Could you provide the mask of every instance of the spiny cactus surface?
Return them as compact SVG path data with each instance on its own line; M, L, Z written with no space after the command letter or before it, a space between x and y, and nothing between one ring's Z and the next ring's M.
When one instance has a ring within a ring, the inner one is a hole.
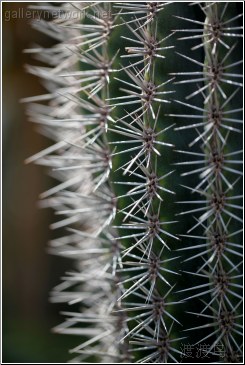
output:
M70 309L63 313L65 320L53 330L59 333L76 335L81 339L71 351L74 356L72 362L118 363L131 362L149 363L200 362L242 362L242 350L242 161L242 3L216 2L175 3L171 2L72 2L59 5L59 14L50 21L38 21L32 25L56 41L51 48L38 47L27 50L42 62L41 66L27 66L28 71L41 78L47 90L46 94L25 99L30 120L39 124L41 133L54 142L48 148L29 158L26 162L34 162L49 168L49 172L57 181L57 185L41 194L43 206L53 208L59 218L50 228L61 231L60 238L50 241L50 252L73 259L75 264L51 293L51 301L70 305ZM57 15L57 6L44 3L33 7Z

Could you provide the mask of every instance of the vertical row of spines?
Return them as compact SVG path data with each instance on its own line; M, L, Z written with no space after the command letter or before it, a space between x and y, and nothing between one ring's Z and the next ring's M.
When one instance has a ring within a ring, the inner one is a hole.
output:
M193 123L175 128L186 132L191 128L197 128L197 137L188 145L192 147L198 142L201 146L200 152L190 150L184 151L177 151L189 158L177 165L195 166L183 175L199 174L200 181L196 186L186 187L194 195L199 194L200 198L179 202L183 204L189 204L194 207L184 211L179 215L192 214L198 214L194 224L185 236L189 242L196 239L196 244L183 248L189 252L195 251L185 261L201 258L197 272L189 272L190 275L204 279L204 283L180 291L184 293L189 291L196 290L196 294L190 294L184 299L200 298L204 304L201 313L191 313L208 319L203 328L210 327L211 331L199 340L196 345L208 341L209 345L206 350L206 355L218 355L222 361L235 362L241 361L242 349L241 333L242 275L241 271L242 253L242 246L240 240L242 218L240 212L242 208L240 204L242 197L237 186L242 173L238 165L242 163L241 156L242 152L232 140L231 135L236 133L238 137L241 132L239 125L241 121L237 116L241 112L242 102L234 102L234 98L241 97L240 88L243 84L239 81L242 76L240 68L241 60L232 58L237 46L233 39L239 39L241 27L236 24L236 20L242 16L238 13L232 14L229 3L206 3L200 6L205 18L203 22L182 18L183 21L191 22L203 26L196 30L196 35L188 35L180 38L186 41L195 37L199 42L191 49L194 51L200 47L204 48L205 57L203 62L197 61L193 52L193 58L181 53L182 58L200 66L200 71L181 73L175 75L189 77L176 83L193 83L198 85L197 89L186 97L187 102L177 101L188 109L192 109L193 115L185 113L176 117L194 119ZM197 105L194 100L198 96L203 96L203 105ZM203 236L195 231L203 229ZM200 330L202 326L195 326L191 328ZM216 353L219 346L223 351ZM188 32L188 29L179 29L183 32ZM201 205L197 208L194 204Z
M177 257L169 257L166 251L170 250L171 241L177 238L163 227L175 221L167 222L163 219L164 209L168 209L164 204L163 194L175 194L163 184L173 171L166 172L163 176L159 175L159 164L164 165L164 158L160 151L164 148L168 149L174 145L165 141L168 129L172 127L165 124L164 115L164 104L169 102L167 95L172 93L166 85L170 83L172 79L167 80L160 84L156 81L156 61L161 59L161 70L164 69L165 50L174 48L163 44L171 35L159 39L158 32L158 14L168 4L148 2L149 3L117 3L122 17L121 21L131 34L124 38L129 43L125 49L127 53L121 57L129 60L128 64L122 66L122 77L117 79L121 82L124 95L118 98L110 99L114 106L126 106L126 114L116 121L115 126L111 130L122 138L112 142L117 148L113 156L127 155L118 169L122 172L121 181L113 182L123 186L129 187L124 195L117 197L125 199L120 206L123 219L121 224L116 227L126 233L119 238L127 247L123 252L123 274L127 276L122 283L127 287L121 298L130 316L129 321L130 330L123 338L129 338L133 351L141 351L140 362L161 362L176 361L174 352L180 353L175 347L174 341L170 334L173 324L179 322L171 313L171 307L178 303L169 299L173 287L168 278L172 274L178 274L171 264ZM130 15L129 21L123 20ZM145 357L141 354L145 351Z
M77 258L76 271L67 273L63 279L63 283L54 288L50 299L55 302L67 302L76 306L74 312L64 312L67 320L54 329L59 333L81 335L85 340L70 352L78 355L74 361L92 361L98 359L106 362L129 361L127 343L119 344L119 338L123 337L127 328L126 313L120 313L121 306L119 298L123 292L123 284L118 285L121 276L116 272L121 263L121 247L116 231L112 226L116 210L116 201L109 178L111 169L111 153L107 137L108 124L113 121L110 107L107 100L109 96L109 82L113 68L114 58L110 59L108 45L114 24L110 4L86 3L77 3L63 6L60 14L64 16L56 19L49 25L45 22L41 28L52 35L56 30L60 42L52 48L41 50L52 67L46 68L29 69L39 76L48 80L47 88L51 90L47 96L40 96L35 100L50 100L48 106L40 105L29 105L29 111L33 120L41 124L44 131L49 138L57 140L56 144L34 156L29 160L51 167L52 175L62 183L42 194L44 205L53 207L57 214L65 218L53 224L52 229L65 228L70 234L51 242L51 252L70 258ZM63 42L63 34L73 34ZM76 12L75 23L71 18ZM80 69L74 67L74 63L80 66Z

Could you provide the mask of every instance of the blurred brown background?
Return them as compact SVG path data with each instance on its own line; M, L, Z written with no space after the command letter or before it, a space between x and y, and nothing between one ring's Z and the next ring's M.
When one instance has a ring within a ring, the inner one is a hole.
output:
M3 215L3 261L3 300L2 310L3 326L2 330L3 338L2 358L3 362L23 363L32 362L65 362L69 358L68 349L77 344L78 339L52 334L50 329L59 323L62 319L58 312L62 309L57 304L50 304L48 300L49 292L53 286L59 283L59 277L63 274L66 267L70 267L72 263L47 254L47 241L55 235L49 229L49 224L54 220L51 211L39 209L37 205L39 194L50 187L52 183L42 167L24 164L25 159L49 145L49 141L37 133L33 124L27 121L25 114L25 105L18 102L21 98L42 93L43 91L38 79L26 73L23 66L28 63L35 63L29 54L22 53L23 49L31 47L34 42L45 46L49 45L50 40L32 29L29 19L25 16L27 8L30 3L20 2L5 2L2 6L3 44L3 118L2 122L3 142L3 168L3 201L2 205Z

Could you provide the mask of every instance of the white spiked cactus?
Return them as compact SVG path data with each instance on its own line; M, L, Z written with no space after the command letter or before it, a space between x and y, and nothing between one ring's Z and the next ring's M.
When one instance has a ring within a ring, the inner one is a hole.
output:
M50 167L50 173L60 183L41 195L44 206L51 206L61 218L52 225L53 229L66 229L66 235L51 242L51 252L76 259L75 270L66 274L62 283L55 287L51 296L52 302L65 302L76 305L74 311L64 313L66 320L55 328L56 332L80 335L82 342L71 351L76 356L72 362L179 362L186 356L183 346L192 340L192 347L209 341L203 358L211 356L217 361L216 346L223 345L224 355L218 354L219 361L236 362L241 360L241 266L242 252L240 243L232 240L241 234L240 198L239 183L241 145L234 147L233 134L240 133L239 121L240 105L235 100L240 93L240 59L232 58L237 47L235 40L240 38L240 25L235 24L242 15L229 3L198 3L199 18L175 17L176 31L161 29L161 18L166 24L172 7L178 7L170 2L76 2L61 4L58 17L49 22L42 21L35 23L38 29L57 40L56 44L50 48L39 47L29 50L49 66L45 67L28 66L28 70L43 79L48 94L27 98L29 118L40 125L41 133L53 140L53 145L31 157L28 161ZM186 198L175 205L175 211L183 225L191 227L180 236L189 243L185 248L180 241L176 221L168 218L171 211L169 200L175 201L175 192L179 184L171 187L167 180L179 171L182 165L191 169L182 173L185 188L194 195L191 199ZM186 309L202 320L191 328L181 327L180 322ZM179 39L196 41L191 51L179 52L178 32L184 33ZM190 286L179 287L180 268L194 278ZM180 57L184 65L191 62L198 70L177 72L174 67ZM200 298L203 306L195 312L188 310L189 299ZM186 340L181 331L199 329L200 338L196 339L195 335ZM184 150L178 146L177 132L181 134L190 146ZM112 54L111 46L124 41L125 47ZM178 3L185 13L196 3ZM195 89L182 96L183 87L195 84ZM193 225L185 218L187 214L198 214ZM175 156L176 173L169 164L169 155ZM197 135L189 142L188 131L197 130ZM197 174L201 179L193 187L191 178ZM41 4L52 13L57 7ZM180 210L183 204L191 204L187 211ZM179 242L178 256L172 252ZM173 291L176 283L181 296ZM202 336L202 328L211 330ZM190 24L190 28L181 28L184 23ZM121 94L114 88L119 84ZM186 160L180 162L179 157L185 156ZM195 294L186 294L193 289ZM178 153L174 155L173 145ZM196 261L191 267L187 265Z

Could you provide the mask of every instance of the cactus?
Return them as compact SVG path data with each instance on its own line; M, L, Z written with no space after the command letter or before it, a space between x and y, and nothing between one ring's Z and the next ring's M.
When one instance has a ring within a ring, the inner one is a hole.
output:
M235 51L239 49L241 33L239 22L241 14L236 4L220 3L124 2L117 3L76 2L61 4L58 16L50 22L42 21L33 24L36 28L58 41L50 48L37 47L27 51L37 55L48 67L28 66L28 71L43 79L48 94L26 98L30 120L41 125L41 132L56 143L26 160L50 167L50 174L59 181L58 185L41 194L42 206L51 206L62 219L52 224L51 228L66 232L64 236L50 242L50 253L76 259L76 266L51 293L51 301L67 303L74 306L74 311L62 313L67 319L53 330L59 333L75 334L81 337L80 343L70 352L76 355L71 362L178 362L202 357L203 361L241 362L242 279L241 268L242 259L240 202L242 197L239 165L241 161L241 142L239 129L241 106L241 62ZM41 8L57 13L57 6L42 4ZM195 326L188 326L189 315L195 316ZM187 214L197 214L192 225ZM181 209L186 204L190 204L188 210ZM181 173L183 167L191 169Z

